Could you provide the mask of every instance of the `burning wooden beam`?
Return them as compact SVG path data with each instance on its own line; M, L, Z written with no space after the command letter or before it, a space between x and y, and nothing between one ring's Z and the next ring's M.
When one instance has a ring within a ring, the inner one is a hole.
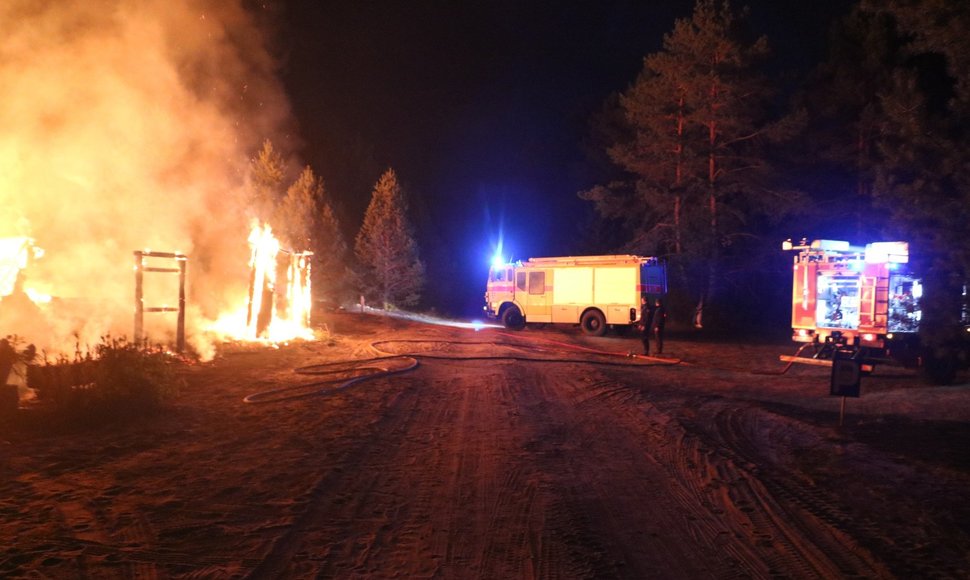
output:
M309 329L310 279L310 259L312 252L299 252L282 249L270 226L255 224L249 238L251 248L249 298L246 321L250 337L259 339L268 338L275 333L272 328L275 323Z

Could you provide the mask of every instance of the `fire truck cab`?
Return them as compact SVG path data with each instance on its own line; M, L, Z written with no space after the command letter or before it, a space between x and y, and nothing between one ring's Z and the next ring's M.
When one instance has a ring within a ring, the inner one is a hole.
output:
M908 270L909 255L907 242L876 242L859 248L843 241L826 240L802 241L796 245L789 240L783 243L783 249L796 251L793 270L792 319L793 341L816 345L815 358L826 358L836 348L854 350L863 362L870 364L892 358L904 361L906 353L916 353L916 334L920 325L922 288L921 279Z
M619 328L627 328L638 321L641 294L651 299L665 295L667 291L666 271L665 264L656 258L627 255L531 258L527 261L494 265L490 270L485 297L484 311L489 318L501 320L508 329L521 329L528 323L555 323L580 324L586 334L597 336L604 334L609 324Z

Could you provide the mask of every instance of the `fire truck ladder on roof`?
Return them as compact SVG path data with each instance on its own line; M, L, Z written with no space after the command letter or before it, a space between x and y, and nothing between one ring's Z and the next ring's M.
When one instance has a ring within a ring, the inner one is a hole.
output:
M177 352L183 352L185 345L185 285L187 258L184 254L143 250L145 251L134 251L135 263L135 298L134 337L136 342L140 342L143 336L144 313L178 312L177 324L176 347ZM144 306L143 289L143 277L145 272L179 274L178 307L148 307ZM146 267L146 258L154 258L175 260L177 267Z

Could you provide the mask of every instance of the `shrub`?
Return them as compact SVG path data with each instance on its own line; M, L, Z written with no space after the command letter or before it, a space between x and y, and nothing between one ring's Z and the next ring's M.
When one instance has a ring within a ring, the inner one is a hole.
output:
M78 350L74 362L63 360L37 368L36 377L47 377L39 391L40 397L52 399L58 413L73 421L88 422L105 422L146 415L158 410L164 402L177 396L185 381L178 372L178 360L161 348L130 342L123 338L102 337L102 342L95 347L94 352L82 356Z
M185 381L177 372L175 359L162 349L128 342L124 339L113 339L104 337L96 349L97 367L95 373L93 389L97 403L107 410L143 412L155 410L165 401L176 397Z

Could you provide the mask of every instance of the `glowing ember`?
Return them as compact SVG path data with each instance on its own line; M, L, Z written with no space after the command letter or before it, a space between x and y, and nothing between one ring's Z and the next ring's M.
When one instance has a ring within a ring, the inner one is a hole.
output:
M224 337L242 340L255 340L275 343L299 338L310 340L315 339L310 326L311 289L310 284L310 252L291 252L282 249L270 226L254 223L249 238L251 248L249 297L246 305L233 313L222 316L210 327L211 331Z

